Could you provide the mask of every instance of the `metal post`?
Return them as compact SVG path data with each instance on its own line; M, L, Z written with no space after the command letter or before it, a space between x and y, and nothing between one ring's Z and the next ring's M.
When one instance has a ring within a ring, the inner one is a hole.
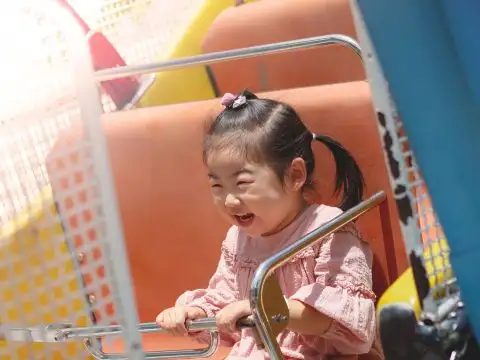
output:
M377 124L390 183L399 216L399 222L407 257L411 261L414 257L425 270L424 248L420 230L415 216L416 210L415 196L409 184L409 174L411 170L406 163L402 152L400 138L396 124L396 120L398 113L389 91L388 84L380 67L375 52L358 7L356 0L352 0L351 5L353 17L359 40L362 44L364 62L368 80L371 88L373 101L377 118ZM425 290L420 285L422 279L415 279L417 293L423 313L430 318L434 318L437 311L437 306L433 298L431 291L425 294ZM413 269L414 264L410 263ZM390 279L393 281L397 277Z
M90 52L82 32L76 27L67 27L72 29L69 44L75 66L75 81L82 122L86 137L90 143L90 148L93 160L94 171L101 200L103 215L105 219L104 228L105 232L101 234L103 248L106 254L105 258L107 262L105 268L113 282L112 290L114 294L114 300L119 313L125 341L125 352L131 360L140 360L144 358L140 334L137 327L138 320L136 304L130 275L128 259L124 243L123 230L116 198L116 194L107 149L106 141L101 122L102 107L99 94L99 88L95 82L94 71L90 56Z

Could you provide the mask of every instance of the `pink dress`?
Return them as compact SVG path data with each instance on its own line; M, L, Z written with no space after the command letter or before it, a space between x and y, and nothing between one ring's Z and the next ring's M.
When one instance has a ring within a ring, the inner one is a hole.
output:
M332 325L323 336L302 335L288 330L283 331L277 338L284 357L288 359L316 360L325 359L327 355L336 356L359 354L370 352L375 335L375 296L372 290L372 253L367 243L363 241L353 225L349 225L300 253L275 272L284 294L290 299L300 301L313 307L333 319ZM341 213L340 209L323 205L310 205L298 218L282 231L272 236L251 237L234 225L230 228L222 246L221 257L216 271L210 281L207 289L188 291L177 300L177 305L195 306L204 310L210 318L228 304L248 298L249 286L254 272L259 264L273 254ZM261 360L269 358L266 351L257 349L251 329L245 329L235 334L221 334L221 343L225 346L234 346L226 360L252 359ZM198 336L199 341L203 341L204 336Z

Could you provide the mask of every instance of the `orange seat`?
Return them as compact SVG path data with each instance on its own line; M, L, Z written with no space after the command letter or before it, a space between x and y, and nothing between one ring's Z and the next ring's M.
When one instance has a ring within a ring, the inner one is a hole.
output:
M221 244L228 226L214 210L207 180L203 167L201 147L205 124L210 121L220 109L219 100L215 100L140 109L104 115L102 121L109 151L139 315L142 322L153 321L159 311L172 305L179 294L188 289L205 287L217 264ZM359 82L294 89L271 93L267 96L292 104L312 131L327 134L342 142L354 155L365 174L368 196L379 190L386 190L389 200L383 207L375 209L360 219L359 226L370 242L375 253L374 280L376 292L379 296L407 265L398 224L388 219L397 219L397 210L391 193L370 96L368 84ZM66 156L64 150L71 149L81 134L77 128L64 134L48 157L48 171L60 213L87 203L86 183L92 183L91 174L81 170L87 166L80 153ZM317 189L324 203L337 204L332 197L334 166L331 156L321 144L313 144L317 159ZM75 235L75 247L95 244L96 233L90 230L96 222L91 209L83 207L81 214L70 216L65 228ZM90 251L82 268L84 276L101 278L103 272L88 273L94 258L101 259L101 252ZM104 295L91 279L86 286L100 299ZM190 346L183 340L176 340L176 345ZM149 337L149 348L154 341L158 337ZM383 225L379 216L381 212L385 215ZM103 303L98 315L102 316ZM115 310L108 308L105 314Z
M202 52L207 53L323 35L342 34L357 38L348 0L262 0L237 7L228 8L218 15L205 36L202 45ZM245 88L255 91L268 91L361 80L365 79L365 73L359 58L351 50L339 45L323 46L312 49L238 60L211 65L211 76L220 96L225 92L238 92Z

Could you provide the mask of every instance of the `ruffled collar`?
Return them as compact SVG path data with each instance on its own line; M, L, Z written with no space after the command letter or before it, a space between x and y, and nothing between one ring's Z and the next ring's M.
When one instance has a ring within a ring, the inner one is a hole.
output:
M248 235L240 229L239 230L235 252L234 254L229 251L225 254L235 262L237 266L244 267L251 267L255 268L262 262L273 254L283 249L298 240L304 235L313 229L311 228L315 221L315 213L318 212L323 205L313 204L307 207L298 217L287 226L279 232L268 236L260 236L252 237ZM299 259L309 256L314 256L316 252L314 247L309 247L292 258L291 263Z

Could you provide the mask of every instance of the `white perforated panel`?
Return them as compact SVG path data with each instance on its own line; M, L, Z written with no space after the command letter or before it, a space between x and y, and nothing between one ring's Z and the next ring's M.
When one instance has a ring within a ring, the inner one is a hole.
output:
M425 269L426 276L430 285L430 290L423 301L425 313L435 314L438 310L438 306L449 293L450 286L454 281L452 270L449 260L449 249L441 226L434 211L427 188L413 154L408 144L408 139L389 92L388 84L384 77L355 1L351 1L357 31L366 67L368 80L372 90L372 97L378 121L379 134L381 138L392 189L399 212L399 221L409 259ZM417 284L421 284L422 280L417 278Z
M98 88L95 84L89 54L84 35L54 0L18 0L3 7L0 37L2 48L0 114L0 232L0 331L8 341L0 341L0 358L6 359L80 359L88 357L81 342L53 343L36 343L48 334L44 331L36 332L33 339L31 333L11 332L15 328L26 329L31 326L41 330L47 325L68 324L79 326L121 324L123 328L121 335L132 359L143 357L139 343L136 310L132 292L120 224L104 138L100 127L101 103Z

